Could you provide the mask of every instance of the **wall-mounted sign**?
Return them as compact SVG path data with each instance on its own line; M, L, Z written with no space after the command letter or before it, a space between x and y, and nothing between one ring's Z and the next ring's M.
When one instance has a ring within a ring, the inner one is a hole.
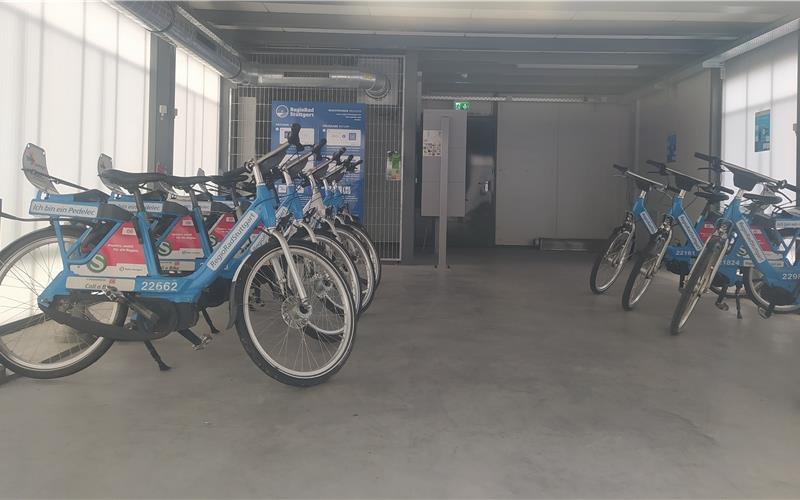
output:
M454 101L454 109L457 110L469 110L471 105L470 101Z
M672 163L677 161L677 137L676 133L672 133L667 137L666 152L666 163Z
M766 110L755 113L755 143L754 148L755 152L770 151L770 110Z
M342 147L346 148L345 157L353 154L354 160L364 158L366 143L366 108L364 104L303 101L272 101L272 123L271 144L272 148L285 141L293 123L301 124L300 141L304 144L313 144L326 137L327 143L320 154L328 158ZM363 208L364 162L354 172L345 174L341 183L343 192L352 214L361 217ZM310 197L310 189L303 189L297 181L298 191L304 204ZM285 193L285 187L278 185L279 196ZM294 148L290 148L287 159L294 153Z
M401 164L402 162L400 153L397 151L387 151L386 168L386 180L391 181L401 181Z
M441 130L435 129L437 130L423 130L422 145L423 153L423 157L440 157L441 153L442 141Z

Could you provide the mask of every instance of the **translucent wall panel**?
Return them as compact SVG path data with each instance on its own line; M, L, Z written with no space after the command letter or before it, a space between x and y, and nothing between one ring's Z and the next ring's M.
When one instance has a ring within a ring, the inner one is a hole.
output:
M174 175L194 175L198 168L202 168L208 173L218 173L220 77L214 70L181 49L176 49L176 75L175 106L178 112L175 121L173 171Z
M0 26L5 42L0 49L0 121L0 168L4 174L0 189L4 211L25 216L34 191L21 173L21 157L26 143L31 142L46 148L49 171L54 175L88 187L102 187L96 175L96 160L101 152L112 156L117 167L131 171L145 171L147 167L147 122L149 71L149 33L134 22L107 5L99 2L27 2L23 3L0 3ZM3 220L0 224L0 246L37 226Z
M796 138L792 125L797 122L797 88L798 34L794 33L756 50L745 54L726 63L723 100L723 158L729 161L780 179L796 180ZM770 149L765 151L755 152L755 114L770 110ZM725 182L731 184L730 175L725 175Z

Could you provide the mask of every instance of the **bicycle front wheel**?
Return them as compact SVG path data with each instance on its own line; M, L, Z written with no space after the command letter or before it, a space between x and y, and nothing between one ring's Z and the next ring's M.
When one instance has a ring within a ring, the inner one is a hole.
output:
M634 264L626 284L622 297L622 304L624 310L631 311L643 296L659 269L665 252L671 238L671 232L665 233L660 233L651 238L647 245L638 256Z
M236 287L237 302L241 308L236 321L237 332L245 350L258 367L271 377L285 384L297 386L309 386L322 383L339 371L351 353L355 336L357 315L347 284L333 264L308 242L289 242L291 257L297 270L307 300L303 301L289 270L287 258L277 243L266 245L255 252L244 265Z
M590 276L590 287L593 293L597 294L601 294L606 292L616 280L620 274L629 254L633 238L633 232L620 228L616 228L612 233L603 249L597 257L594 262Z
M46 316L38 305L38 297L41 293L63 269L57 237L52 226L28 234L13 242L0 253L0 363L17 374L32 378L47 379L63 377L73 374L89 366L100 358L112 345L113 341L57 323ZM127 308L122 305L108 301L103 295L87 295L64 306L65 311L84 319L121 326L127 315ZM62 226L63 241L68 248L81 235L82 229L71 226Z
M702 296L710 286L718 264L726 247L725 242L717 235L713 235L707 242L697 259L682 291L671 321L670 332L673 336L679 334Z

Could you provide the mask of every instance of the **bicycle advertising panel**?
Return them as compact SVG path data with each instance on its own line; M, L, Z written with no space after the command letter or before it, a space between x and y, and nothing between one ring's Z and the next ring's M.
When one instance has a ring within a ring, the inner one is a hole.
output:
M342 147L347 148L343 158L353 154L353 161L361 159L365 152L366 108L364 104L303 101L273 101L271 117L272 124L271 137L271 147L275 148L279 144L285 142L293 123L301 124L300 140L303 145L315 144L322 138L326 138L327 144L321 151L322 156L330 157ZM363 210L363 192L364 172L362 162L353 173L346 173L341 183L342 192L352 214L361 218ZM303 187L296 181L298 193L304 205L310 198L311 190ZM286 186L278 184L278 192L282 197L286 192ZM284 161L290 160L295 152L293 146L288 152Z

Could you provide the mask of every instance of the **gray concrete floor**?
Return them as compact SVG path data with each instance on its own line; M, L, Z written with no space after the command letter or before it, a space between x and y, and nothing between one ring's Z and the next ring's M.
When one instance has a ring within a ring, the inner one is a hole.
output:
M588 291L589 255L539 253L525 248L465 252L453 258L451 270L437 275L428 267L387 267L378 299L360 323L354 352L345 368L326 385L304 390L286 387L261 374L243 352L233 331L221 334L207 351L195 352L177 335L157 344L174 371L159 373L140 344L116 345L98 363L73 377L51 381L18 379L0 386L0 497L799 497L800 493L800 317L777 317L764 322L748 304L742 321L704 301L681 337L670 337L666 330L676 298L675 281L661 277L637 311L624 313L619 306L622 283L605 296L594 296Z

